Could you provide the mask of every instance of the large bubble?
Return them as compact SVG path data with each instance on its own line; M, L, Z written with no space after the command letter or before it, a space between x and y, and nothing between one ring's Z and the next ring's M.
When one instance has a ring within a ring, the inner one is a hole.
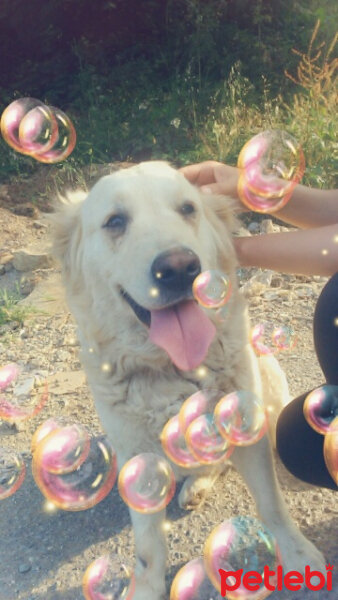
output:
M240 172L238 187L238 194L243 203L251 210L263 213L267 212L271 213L280 209L287 203L291 196L294 188L300 181L305 169L305 160L301 146L291 135L284 131L278 130L267 130L251 138L243 147L238 158L238 165Z
M38 374L19 367L16 363L11 363L0 369L0 418L5 420L22 421L34 417L42 410L48 399L48 388L47 384Z
M48 106L35 98L21 98L11 103L3 112L0 125L2 135L7 144L20 153L31 156L40 162L49 163L60 162L69 156L75 147L76 135L74 125L66 114L58 108Z
M138 455L126 462L120 472L118 480L118 486L121 497L129 507L138 512L149 514L157 512L163 509L170 502L174 495L176 486L175 478L170 464L162 457L154 453L146 452Z
M239 390L226 395L219 401L215 409L214 416L216 425L221 435L231 444L239 446L244 446L253 444L260 440L267 431L268 423L267 415L262 401L250 391L244 390Z
M206 542L204 550L204 559L206 571L217 590L231 600L239 599L262 600L272 593L264 586L263 575L268 568L272 573L270 579L271 584L276 583L276 568L281 562L280 552L273 536L263 524L253 517L237 516L225 521L213 530ZM256 572L260 579L255 591L249 591L243 579L250 570Z
M111 490L116 480L117 469L115 452L106 439L90 438L86 430L79 425L74 424L61 426L57 423L46 427L45 432L35 435L39 443L34 442L35 448L32 463L32 471L36 483L45 497L60 509L71 511L86 510L103 500Z
M203 558L198 558L190 561L179 570L173 581L170 593L170 600L220 600L224 597L219 594L211 582L206 573Z
M87 567L82 584L84 596L86 600L132 600L135 590L135 578L131 570L120 561L118 557L110 555L106 555L100 557L95 560Z

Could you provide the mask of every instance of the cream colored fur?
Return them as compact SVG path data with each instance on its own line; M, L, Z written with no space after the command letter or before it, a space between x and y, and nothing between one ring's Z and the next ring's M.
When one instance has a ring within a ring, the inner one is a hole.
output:
M80 193L63 200L54 216L54 252L61 262L69 306L78 324L83 363L101 422L117 453L119 469L131 457L143 451L161 452L159 435L167 420L178 412L184 399L202 387L218 389L227 392L245 388L263 397L274 422L287 393L287 387L276 362L269 366L267 361L262 362L263 384L257 361L248 342L249 325L245 300L239 292L236 279L236 261L231 234L236 226L229 198L205 197L178 172L163 162L149 162L117 172L101 179L88 194ZM202 269L219 268L230 276L233 291L228 307L228 314L223 323L219 323L211 310L210 318L216 323L217 333L203 364L207 373L202 379L198 369L188 372L178 371L164 350L149 342L147 326L141 323L119 292L121 286L139 304L149 309L158 307L156 297L149 298L149 289L152 283L149 276L150 265L159 253L182 244L195 252L201 260ZM307 563L323 569L323 559L313 545L305 539L290 520L276 481L267 437L249 448L236 448L232 462L244 477L255 499L260 517L277 537L286 569L302 570ZM164 511L152 516L131 512L137 551L137 585L134 600L163 600L166 596L164 583L166 547L162 525L165 517ZM177 479L189 476L181 491L179 501L184 507L196 505L221 469L204 467L193 474L174 466ZM125 231L118 235L102 227L109 217L121 208L129 214L130 221ZM180 207L186 200L194 203L197 213L193 218L180 214ZM104 362L110 369L101 370Z

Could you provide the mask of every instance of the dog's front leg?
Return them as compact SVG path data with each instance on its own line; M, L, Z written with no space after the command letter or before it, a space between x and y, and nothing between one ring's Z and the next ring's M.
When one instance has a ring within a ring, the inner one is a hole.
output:
M165 600L165 573L167 553L164 525L166 510L151 515L143 514L130 509L131 518L134 531L136 551L136 566L135 570L136 580L136 590L132 600Z
M318 551L312 543L307 540L292 521L281 493L276 477L272 460L272 455L270 445L266 436L257 443L247 447L237 447L232 456L231 460L236 468L243 477L255 500L258 512L261 518L276 538L281 552L284 569L288 570L297 570L304 573L305 565L309 565L313 568L325 572L325 563L323 555Z

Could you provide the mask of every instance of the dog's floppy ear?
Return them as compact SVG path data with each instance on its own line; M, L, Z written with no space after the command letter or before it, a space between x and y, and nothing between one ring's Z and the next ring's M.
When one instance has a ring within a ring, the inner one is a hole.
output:
M235 213L236 201L228 196L214 195L202 193L204 194L201 194L203 201L204 206L208 212L212 211L217 218L227 227L228 231L232 233L236 231L239 227L239 223L236 218Z
M78 191L69 193L64 197L59 196L54 205L55 212L48 216L51 224L52 234L52 253L62 264L64 275L66 276L70 273L71 267L78 259L78 251L82 237L82 230L80 216L80 211L82 203L87 196L86 192L80 190Z

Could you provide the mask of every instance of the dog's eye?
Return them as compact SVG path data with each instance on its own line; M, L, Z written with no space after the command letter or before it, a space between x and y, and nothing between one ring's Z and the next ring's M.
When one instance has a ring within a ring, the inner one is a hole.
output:
M123 232L126 228L128 220L127 216L123 213L119 213L119 214L112 215L104 225L105 228L108 228L114 231L119 232Z
M190 202L184 202L181 206L179 210L182 215L186 216L194 214L196 211L194 204L193 204Z

